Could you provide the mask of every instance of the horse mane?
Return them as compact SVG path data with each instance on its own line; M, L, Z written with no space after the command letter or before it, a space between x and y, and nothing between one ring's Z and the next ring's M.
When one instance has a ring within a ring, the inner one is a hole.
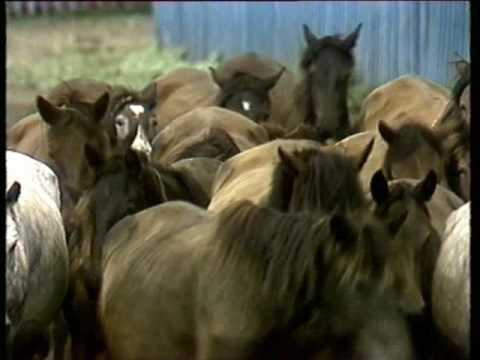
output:
M470 129L467 123L461 119L458 108L450 113L450 118L445 127L441 129L437 130L438 137L442 140L443 149L445 153L456 158L460 158L464 152L470 150Z
M305 150L293 156L308 156L302 174L297 175L293 180L285 170L284 166L281 162L274 171L273 181L275 185L272 197L288 195L283 204L283 210L328 213L335 211L344 211L361 207L365 204L365 197L358 174L352 159L343 154L333 151Z
M305 296L310 299L314 298L317 285L317 264L316 253L321 242L326 242L330 237L328 224L325 219L317 220L308 217L291 214L282 214L271 209L258 207L249 201L240 201L228 207L219 214L215 237L219 250L218 258L216 256L217 265L224 270L230 268L233 273L236 269L252 282L258 281L261 289L255 289L271 294L276 294L278 301L286 300L289 302L301 295Z
M441 137L433 129L416 122L411 121L403 125L396 131L397 135L393 145L389 144L389 150L388 155L392 161L393 160L402 159L409 156L415 152L422 144L426 143L440 155L444 155Z
M393 184L389 184L389 197L387 201L384 206L378 208L378 211L382 211L387 208L392 204L403 200L410 196L415 185L404 181L398 181ZM421 203L417 202L416 204L425 214L430 220L431 217L430 212L426 203Z
M244 289L251 296L264 296L273 300L277 306L285 307L293 317L301 308L319 300L319 293L323 291L326 285L355 287L365 274L361 269L370 266L368 262L368 249L358 249L354 256L339 249L339 245L330 230L330 217L321 217L302 214L288 214L279 212L273 209L259 207L248 201L240 201L231 205L218 214L213 242L216 254L213 264L215 271L222 272L229 279L239 275L251 285Z
M471 80L471 78L470 71L467 71L458 78L453 87L452 92L452 100L458 105L460 101L461 96L466 87L470 84Z

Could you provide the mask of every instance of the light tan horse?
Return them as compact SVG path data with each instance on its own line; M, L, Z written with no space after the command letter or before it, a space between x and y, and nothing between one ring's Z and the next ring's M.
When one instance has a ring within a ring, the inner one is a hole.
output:
M426 126L430 126L434 123L444 110L450 99L450 95L447 89L440 85L418 76L410 75L403 75L377 88L370 93L363 102L360 117L356 125L357 131L376 130L378 126L379 121L382 120L391 127L398 128L407 121L413 120Z

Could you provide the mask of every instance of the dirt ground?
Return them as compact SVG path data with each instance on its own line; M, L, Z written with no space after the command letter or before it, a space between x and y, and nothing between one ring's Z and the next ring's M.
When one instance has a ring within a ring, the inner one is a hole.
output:
M36 96L48 88L42 78L49 79L53 76L58 76L59 70L63 66L67 71L69 64L61 61L68 52L75 52L83 54L87 57L93 57L97 51L117 53L121 51L127 53L150 46L154 45L153 16L147 13L109 13L81 15L66 14L46 17L40 16L22 19L7 19L7 45L6 49L7 81L7 101L6 116L7 128L17 120L35 111L34 100ZM100 64L98 70L102 71Z

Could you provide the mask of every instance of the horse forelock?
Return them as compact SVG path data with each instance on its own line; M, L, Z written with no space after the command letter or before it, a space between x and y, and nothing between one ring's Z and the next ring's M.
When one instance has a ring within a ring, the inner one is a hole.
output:
M389 144L388 149L388 157L393 160L399 159L400 160L416 152L419 147L425 144L432 148L439 156L443 157L444 152L442 146L441 139L436 132L432 129L418 123L411 122L401 127L397 130L397 137L393 144Z
M354 61L354 56L349 48L345 47L343 39L339 35L327 36L317 40L314 44L306 47L303 52L301 59L300 66L304 72L314 59L318 57L319 53L325 49L334 49L338 50L341 54L345 55L348 60Z
M309 205L310 211L321 210L327 212L333 211L334 209L344 211L348 209L352 210L361 206L365 203L365 199L358 174L352 159L334 151L316 152L309 160L307 170L306 182L292 194L291 205L295 204L297 196L308 195L307 203L315 199L315 203Z
M284 165L280 163L275 170L273 180L274 188L271 196L287 196L285 210L292 212L306 211L312 213L328 213L335 210L342 211L355 209L364 205L366 201L357 170L352 159L335 151L318 151L312 151L305 163L305 167L301 173L294 177L289 173L284 171ZM295 156L302 156L300 153Z
M414 200L412 193L415 185L405 182L398 182L389 186L389 199L387 205L387 207L394 203L399 202L403 202L405 203L409 201L409 199ZM419 208L427 217L429 219L431 219L431 214L429 209L426 203L420 203L415 200L415 206Z

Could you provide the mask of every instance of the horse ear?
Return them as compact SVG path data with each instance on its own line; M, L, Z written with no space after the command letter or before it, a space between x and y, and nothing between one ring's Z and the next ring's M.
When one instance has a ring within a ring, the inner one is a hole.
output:
M108 92L106 92L94 103L93 108L94 122L98 123L103 119L108 109L109 104L110 96Z
M306 43L308 46L312 46L317 39L315 35L313 34L308 26L309 25L303 24L304 40L305 38Z
M99 169L103 166L104 162L103 158L91 145L87 144L85 145L84 154L88 164L93 168L95 169Z
M141 90L139 96L140 101L146 104L150 107L152 107L156 104L157 98L157 86L155 82L153 82Z
M457 73L461 78L468 77L470 74L470 64L465 60L460 60L455 62L455 65Z
M391 234L396 234L400 228L407 218L408 212L407 210L406 210L402 212L400 216L399 216L388 224L388 228Z
M343 40L344 46L351 50L352 49L355 47L359 34L362 27L362 23L360 23L354 31Z
M36 101L37 110L41 116L44 121L51 125L55 125L59 123L63 119L65 115L65 111L61 108L54 105L47 100L41 96L37 96Z
M223 89L225 83L218 75L216 71L213 67L209 67L209 70L211 74L212 78L217 85L221 88Z
M290 173L296 176L300 173L303 172L305 166L302 161L301 159L294 155L292 155L287 152L280 147L278 149L278 155L282 164L283 164L285 169Z
M263 80L263 87L264 87L266 91L270 91L277 83L283 74L285 70L285 67L283 67L278 73L271 77Z
M386 202L390 196L389 191L388 183L381 170L377 170L373 176L370 183L370 190L372 197L377 204L382 204Z
M390 144L393 143L397 136L397 134L395 130L389 126L382 120L380 120L378 124L378 130L380 134L385 141Z
M15 203L18 199L20 195L21 191L21 186L19 182L15 181L10 187L7 192L6 195L6 202L7 204L11 203Z
M334 214L330 219L329 226L330 224L330 231L337 241L344 246L349 246L354 244L355 238L355 232L348 220L343 215L339 214Z
M431 169L425 178L425 179L416 185L414 189L414 195L417 200L422 203L430 200L434 193L436 188L437 182L437 177L436 173Z
M358 172L360 172L369 156L373 148L374 140L375 139L371 139L367 145L363 150L362 152L355 156L353 158L354 163Z

